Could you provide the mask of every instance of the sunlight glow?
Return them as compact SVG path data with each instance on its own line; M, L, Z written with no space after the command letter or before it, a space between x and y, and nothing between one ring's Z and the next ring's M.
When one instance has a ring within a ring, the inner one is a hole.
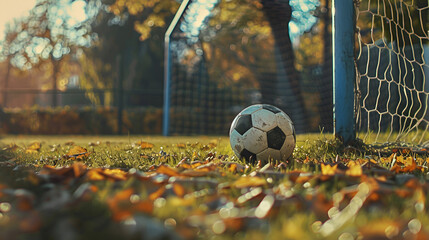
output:
M77 24L85 20L86 20L87 16L85 12L86 3L84 1L80 0L81 1L76 1L66 8L66 13L72 18L66 23L71 26L72 26Z
M3 40L6 24L13 22L13 19L28 16L29 12L36 4L36 0L22 0L6 1L2 0L4 1L0 1L0 41ZM82 0L78 0L68 5L63 9L58 10L57 14L62 15L67 15L68 17L66 24L72 27L78 24L87 19L87 16L85 12L86 3ZM57 19L57 24L60 24L61 19Z
M3 0L1 1L0 2L0 39L1 41L4 37L5 26L8 22L12 22L13 19L25 16L27 16L30 9L34 7L36 3L36 0L19 0L7 1Z

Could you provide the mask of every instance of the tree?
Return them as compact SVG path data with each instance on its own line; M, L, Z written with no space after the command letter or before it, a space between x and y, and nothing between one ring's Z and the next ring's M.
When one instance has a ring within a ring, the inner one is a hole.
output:
M308 128L308 119L300 85L300 76L295 67L295 58L289 31L289 25L292 15L292 9L288 0L261 0L265 14L271 27L274 38L275 38L276 46L279 50L281 65L286 73L286 79L283 81L288 81L295 97L295 102L297 111L295 115L295 123L298 132L305 132ZM279 89L279 91L285 91L285 89ZM281 101L285 105L289 104Z
M88 0L88 6L94 14L88 18L88 24L90 24L93 41L92 45L84 50L81 58L83 73L81 77L81 86L85 89L98 88L117 89L121 86L125 89L162 89L162 77L163 35L167 26L166 22L170 21L179 4L174 1L119 1ZM104 95L103 104L118 106L121 94L116 90L113 94L109 92ZM145 104L158 105L162 104L162 98L151 98L141 95L129 101L138 102ZM102 99L94 94L87 93L93 103L100 103ZM125 98L131 99L130 95Z
M16 37L12 34L9 39L5 39L8 44L8 49L15 49L15 52L7 52L7 60L12 64L23 70L28 70L32 68L39 68L44 65L51 75L51 86L53 94L52 99L52 106L57 106L58 79L64 72L70 60L70 55L75 52L78 47L86 44L87 32L83 30L84 26L72 20L64 9L70 4L70 0L38 0L35 6L30 12L29 16L21 20L15 27L18 33Z
M7 106L7 91L9 87L10 75L11 71L13 67L12 60L14 58L20 54L23 54L23 49L14 44L20 39L18 39L21 27L19 20L15 20L14 25L16 27L11 27L11 23L6 25L5 38L3 41L2 48L0 53L3 60L7 64L6 71L4 79L3 92L3 107Z

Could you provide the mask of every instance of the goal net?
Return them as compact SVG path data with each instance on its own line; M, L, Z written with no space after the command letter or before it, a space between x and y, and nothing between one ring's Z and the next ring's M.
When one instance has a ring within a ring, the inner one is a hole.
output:
M332 94L328 85L314 79L323 79L330 83L330 75L320 69L324 59L331 59L331 55L324 56L320 39L314 43L307 39L307 46L297 50L301 41L294 41L292 30L310 32L314 27L315 35L321 36L318 26L319 21L311 14L318 8L319 0L309 0L307 5L301 6L299 1L221 0L192 0L170 36L170 46L171 60L169 67L171 73L169 101L169 135L214 134L227 135L232 121L241 110L252 104L263 103L275 105L291 116L297 132L319 131L320 122L332 123L332 104L329 110L318 108L323 101L331 102ZM295 40L299 37L299 33L295 32ZM322 118L320 112L328 113ZM330 41L325 45L331 45ZM313 51L308 46L312 47Z
M428 107L429 103L429 4L427 0L360 0L355 3L356 23L356 89L356 126L359 138L371 143L388 143L429 144L429 111Z

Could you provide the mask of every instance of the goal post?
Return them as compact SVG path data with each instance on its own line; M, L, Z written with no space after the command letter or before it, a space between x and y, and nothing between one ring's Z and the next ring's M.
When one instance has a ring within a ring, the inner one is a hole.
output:
M354 10L354 4L353 0L333 0L332 9L332 20L333 66L333 85L334 127L335 135L345 143L349 143L355 139L354 97L355 70L354 59L354 31L355 27Z
M163 117L162 134L169 137L170 133L169 125L170 127L170 99L171 93L170 95L171 87L171 45L170 47L171 41L171 35L179 22L180 19L188 7L191 0L183 0L180 6L168 28L165 34L164 45L164 92Z

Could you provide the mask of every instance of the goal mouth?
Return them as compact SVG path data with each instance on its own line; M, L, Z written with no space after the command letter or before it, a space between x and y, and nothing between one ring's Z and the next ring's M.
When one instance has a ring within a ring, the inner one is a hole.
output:
M425 149L429 143L429 112L428 108L429 102L429 39L428 35L429 27L428 19L429 7L424 1L376 1L362 0L355 3L356 26L356 39L355 43L356 53L355 59L356 79L355 85L356 127L358 137L375 146L404 146Z

